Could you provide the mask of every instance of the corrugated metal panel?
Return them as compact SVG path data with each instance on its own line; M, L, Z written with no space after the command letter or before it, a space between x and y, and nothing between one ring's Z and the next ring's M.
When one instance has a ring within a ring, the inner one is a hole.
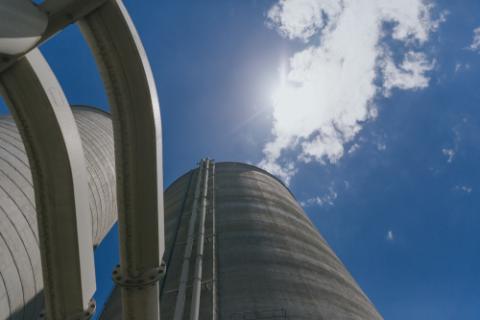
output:
M31 175L22 141L12 118L3 116L0 120L0 319L35 319L42 307L41 291L43 287L34 196ZM103 238L116 220L115 165L114 167L113 135L111 121L106 113L85 107L74 108L74 114L82 140L88 168L88 179L90 198L90 206L92 217L92 235L94 244L98 244Z
M90 204L92 215L92 232L94 244L100 243L103 238L115 222L117 213L116 198L115 169L113 134L112 124L108 114L98 111L94 111L90 108L75 107L74 114L81 137L87 164L87 169L89 174Z

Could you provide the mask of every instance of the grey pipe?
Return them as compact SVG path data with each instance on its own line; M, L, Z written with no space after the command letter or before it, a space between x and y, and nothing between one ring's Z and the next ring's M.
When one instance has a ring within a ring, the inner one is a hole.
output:
M193 277L193 284L192 299L190 313L190 320L199 320L200 299L201 293L202 274L203 254L204 250L205 230L205 223L207 202L208 180L208 173L210 161L205 159L204 163L205 177L204 177L202 194L201 203L201 209L199 226L197 234L197 251L195 265L195 269Z
M175 310L173 320L182 320L184 312L185 306L186 293L186 289L188 281L188 276L193 245L194 234L195 224L197 216L198 210L198 202L200 195L200 188L202 179L205 174L205 169L202 161L197 174L197 178L194 196L192 210L188 228L187 241L184 253L178 293L175 306Z
M212 320L216 320L218 315L217 300L217 266L216 237L216 222L215 201L216 203L215 194L215 164L213 161L212 166L211 189L211 197L212 231L212 291Z

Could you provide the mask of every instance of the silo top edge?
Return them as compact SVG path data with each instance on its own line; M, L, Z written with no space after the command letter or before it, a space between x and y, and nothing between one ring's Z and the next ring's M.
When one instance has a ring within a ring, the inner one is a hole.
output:
M281 184L290 194L295 200L297 200L295 196L282 180L265 170L254 165L240 162L230 161L223 161L221 162L215 162L217 166L218 165L236 165L246 167L263 174L268 176L272 178ZM185 176L189 174L193 171L197 169L197 168L190 170L172 182L166 189L167 190L171 187L178 181L182 179Z
M96 112L108 117L109 118L111 118L111 113L109 112L94 106L84 105L72 105L72 110L84 110L89 111Z

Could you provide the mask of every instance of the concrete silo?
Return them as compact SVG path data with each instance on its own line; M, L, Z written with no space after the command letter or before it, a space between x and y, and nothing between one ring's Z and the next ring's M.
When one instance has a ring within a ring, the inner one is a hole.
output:
M212 161L203 160L198 168L187 173L174 182L165 192L165 214L166 248L164 259L167 265L167 272L160 285L160 299L162 319L220 319L224 320L269 319L356 319L373 320L382 318L308 218L290 191L277 179L265 171L251 165L228 162L216 164ZM120 319L120 302L118 290L114 290L101 319Z

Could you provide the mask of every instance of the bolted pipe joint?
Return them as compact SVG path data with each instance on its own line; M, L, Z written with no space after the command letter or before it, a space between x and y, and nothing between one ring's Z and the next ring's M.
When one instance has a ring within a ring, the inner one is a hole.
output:
M165 275L166 271L166 265L163 260L160 267L150 269L143 272L137 276L133 276L126 274L122 274L120 265L117 265L112 274L112 278L116 285L122 288L129 289L134 289L141 290L144 288L149 287L154 285Z

